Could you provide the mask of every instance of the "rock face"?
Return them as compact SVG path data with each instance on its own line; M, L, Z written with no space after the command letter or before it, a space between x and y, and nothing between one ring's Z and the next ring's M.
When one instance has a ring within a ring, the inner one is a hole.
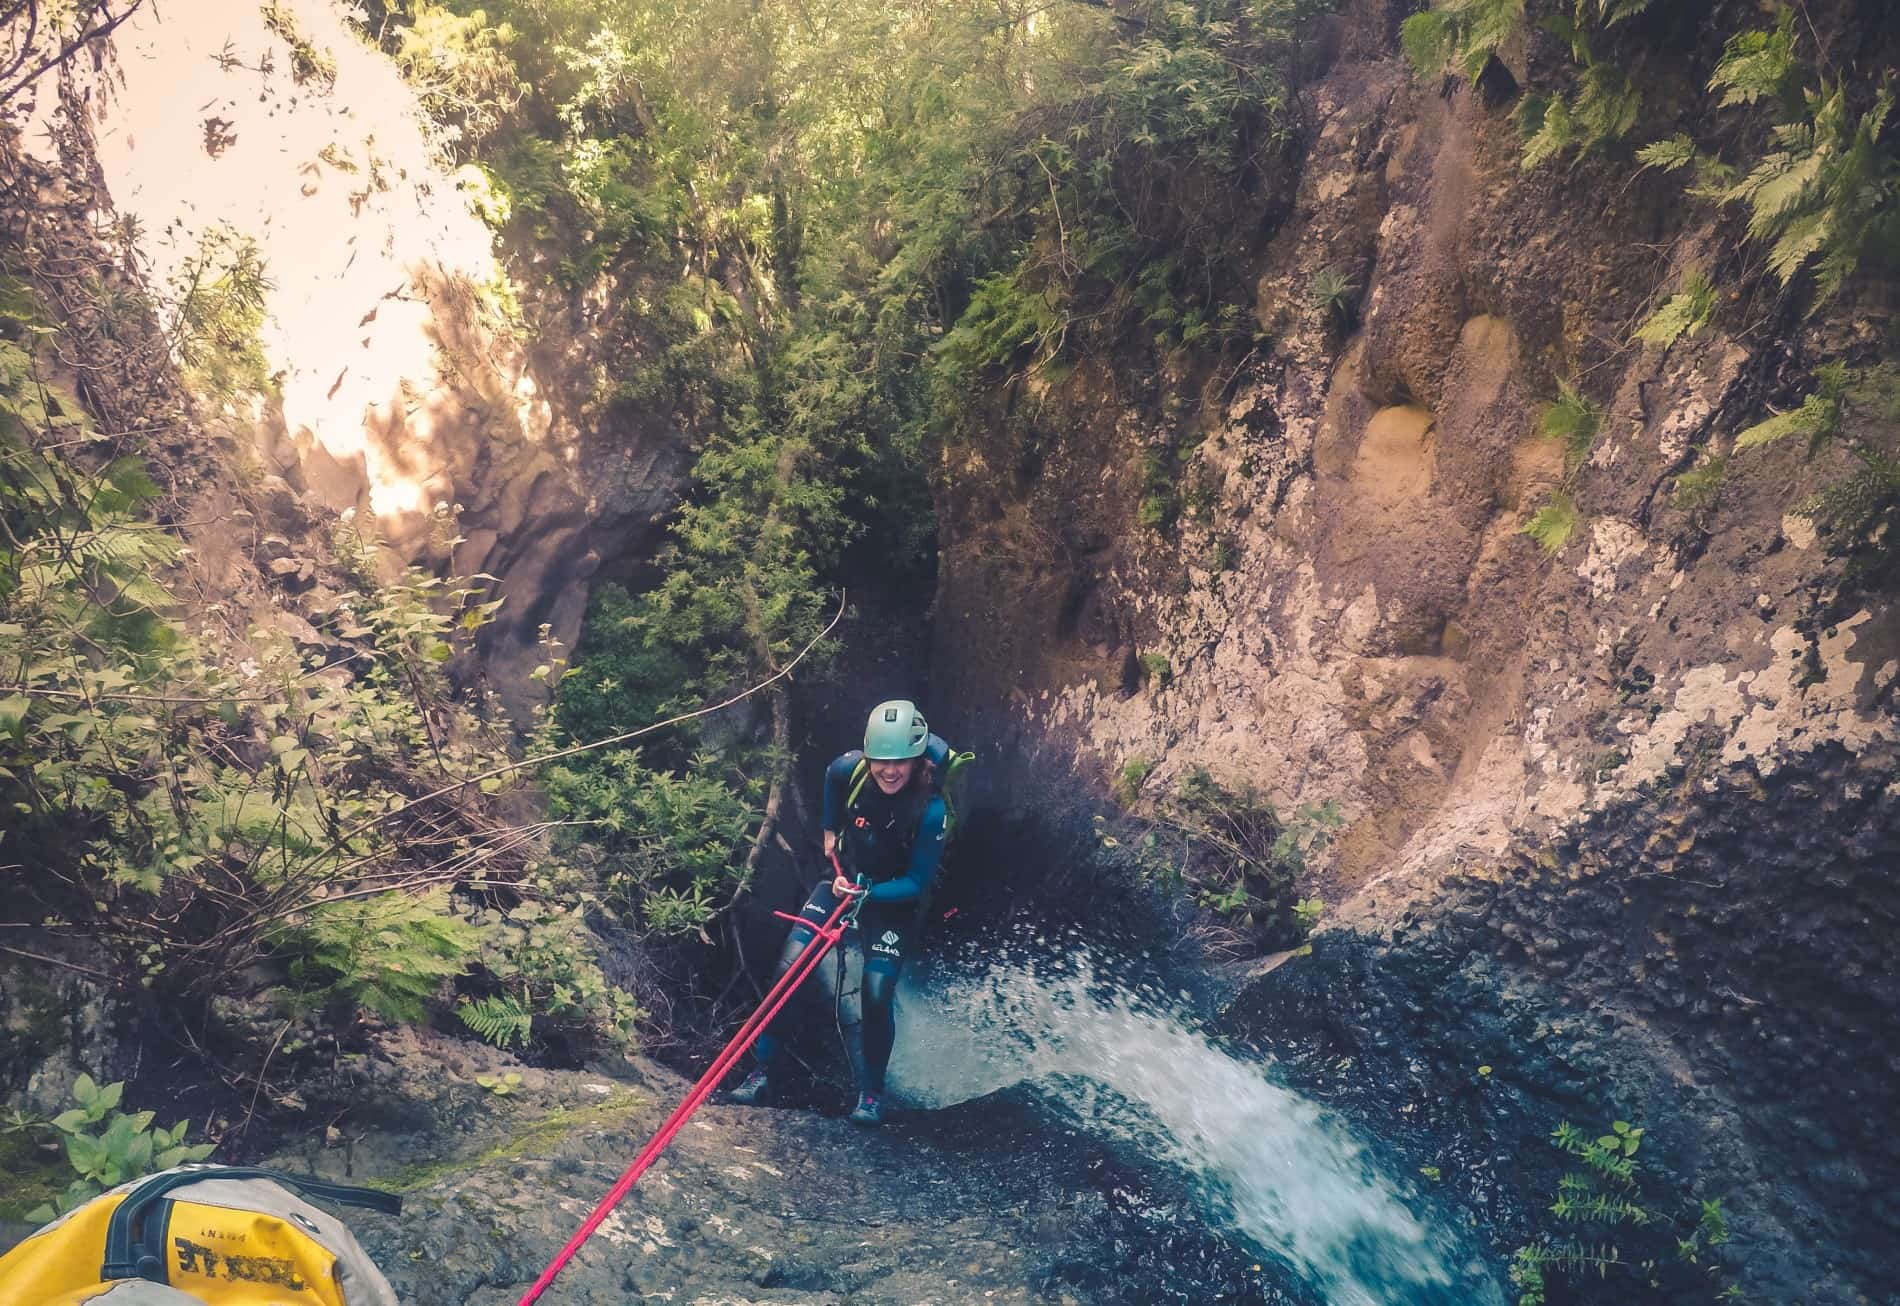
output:
M85 126L96 139L99 177L150 284L174 289L207 238L223 231L254 242L269 280L261 339L274 387L267 400L225 413L232 434L260 476L274 476L319 519L350 511L387 541L395 558L466 576L488 574L507 603L482 638L488 683L525 723L541 625L572 646L595 570L650 548L659 517L673 505L687 468L684 434L668 425L619 413L600 400L605 363L586 302L530 304L526 324L460 173L451 174L396 70L326 1L258 7L143 7L115 35L116 67L86 90ZM192 94L178 95L176 69L195 69ZM47 94L43 118L64 112Z
M1194 765L1292 804L1338 799L1350 823L1317 881L1332 927L1314 957L1280 967L1236 1007L1235 1029L1269 1036L1280 1021L1395 1068L1417 1059L1466 1084L1471 1065L1522 1058L1525 1119L1544 1133L1559 1115L1644 1117L1702 1192L1728 1191L1774 1282L1809 1301L1900 1278L1892 1264L1851 1263L1839 1250L1892 1247L1900 1157L1874 1124L1900 1109L1887 1053L1900 1029L1891 969L1879 960L1894 929L1900 812L1894 793L1900 622L1889 601L1848 591L1794 506L1843 468L1781 446L1736 457L1714 509L1679 505L1672 480L1729 443L1819 357L1881 330L1886 308L1849 305L1845 324L1731 338L1714 328L1663 351L1626 341L1656 292L1732 236L1649 180L1607 162L1525 173L1507 108L1413 82L1395 53L1382 6L1356 7L1332 68L1304 91L1311 115L1290 218L1259 240L1256 312L1273 343L1225 385L1086 359L1062 382L1013 384L947 448L937 484L944 529L937 684L993 745L997 791L1075 808L1138 758L1151 794ZM1600 434L1575 472L1537 423L1562 381L1578 383L1603 413ZM1164 532L1136 526L1149 452L1174 451L1185 513ZM1522 528L1562 486L1575 502L1575 529L1548 554ZM1308 288L1327 268L1364 288L1345 338Z
M1242 1300L1288 1306L1307 1301L1273 1285L1273 1273L1210 1228L1167 1175L1051 1126L1029 1090L1016 1090L929 1117L901 1118L875 1132L806 1111L709 1106L700 1113L560 1277L547 1300L564 1302L853 1303L888 1306L1004 1301L1145 1303ZM501 1053L424 1036L404 1036L378 1051L347 1135L308 1139L271 1160L282 1169L398 1189L406 1195L400 1218L347 1211L348 1220L404 1301L419 1306L503 1306L518 1299L685 1092L684 1081L650 1064L626 1065L613 1075L516 1069L512 1087ZM505 1085L502 1096L480 1086L478 1078Z

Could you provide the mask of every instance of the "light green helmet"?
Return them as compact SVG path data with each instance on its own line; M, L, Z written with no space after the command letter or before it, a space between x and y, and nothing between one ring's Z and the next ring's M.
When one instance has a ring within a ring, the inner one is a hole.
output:
M913 702L906 700L891 700L880 704L871 712L865 731L863 751L866 758L872 760L901 760L921 756L925 751L929 731L928 724Z

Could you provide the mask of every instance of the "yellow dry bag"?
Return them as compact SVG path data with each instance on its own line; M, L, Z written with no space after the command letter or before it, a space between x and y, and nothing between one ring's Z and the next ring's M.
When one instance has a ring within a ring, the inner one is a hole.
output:
M54 1221L0 1257L0 1301L10 1306L293 1306L399 1306L391 1287L343 1223L291 1192L395 1214L401 1199L378 1191L330 1184L252 1167L188 1166L140 1179L111 1190Z

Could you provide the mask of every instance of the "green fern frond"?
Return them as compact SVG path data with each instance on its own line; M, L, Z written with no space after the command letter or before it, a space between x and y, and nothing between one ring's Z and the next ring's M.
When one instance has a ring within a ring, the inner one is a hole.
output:
M1563 441L1568 461L1573 463L1580 462L1588 453L1601 427L1602 410L1570 382L1558 379L1559 397L1543 409L1539 424L1542 435Z
M1578 143L1580 135L1567 103L1562 96L1551 97L1531 95L1525 97L1515 115L1516 126L1525 140L1519 166L1526 172L1566 152Z
M1834 363L1816 369L1818 388L1804 399L1800 407L1774 416L1746 429L1738 435L1734 446L1737 452L1759 447L1795 436L1806 436L1811 451L1838 433L1841 419L1841 400L1848 387L1848 374L1844 364Z
M526 1043L531 1033L533 1013L511 994L497 994L475 1001L464 998L458 1007L458 1014L463 1023L485 1041L498 1047L505 1048Z
M1694 143L1686 134L1679 133L1674 136L1645 146L1637 152L1637 157L1644 169L1655 167L1668 173L1690 165L1696 161L1698 153Z
M1772 31L1759 30L1741 33L1731 38L1707 86L1710 93L1721 92L1719 107L1752 105L1764 97L1774 98L1782 95L1798 72L1795 59L1794 12L1786 8L1777 27Z
M1548 554L1554 556L1562 551L1573 533L1578 522L1577 509L1569 494L1560 491L1556 493L1519 529L1520 533L1530 537Z
M1681 290L1662 305L1636 332L1636 338L1665 350L1685 334L1693 336L1705 328L1713 316L1715 304L1714 286L1700 270L1685 275Z
M1454 29L1451 20L1443 13L1428 9L1411 16L1402 23L1400 34L1402 49L1408 61L1419 76L1434 76L1443 71L1454 53Z

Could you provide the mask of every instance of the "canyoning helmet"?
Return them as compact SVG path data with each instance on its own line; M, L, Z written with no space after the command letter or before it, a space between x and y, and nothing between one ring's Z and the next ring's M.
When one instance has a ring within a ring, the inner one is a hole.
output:
M928 724L913 702L906 700L891 700L880 704L870 713L865 732L863 750L865 758L872 760L900 760L914 758L924 754L929 731Z

